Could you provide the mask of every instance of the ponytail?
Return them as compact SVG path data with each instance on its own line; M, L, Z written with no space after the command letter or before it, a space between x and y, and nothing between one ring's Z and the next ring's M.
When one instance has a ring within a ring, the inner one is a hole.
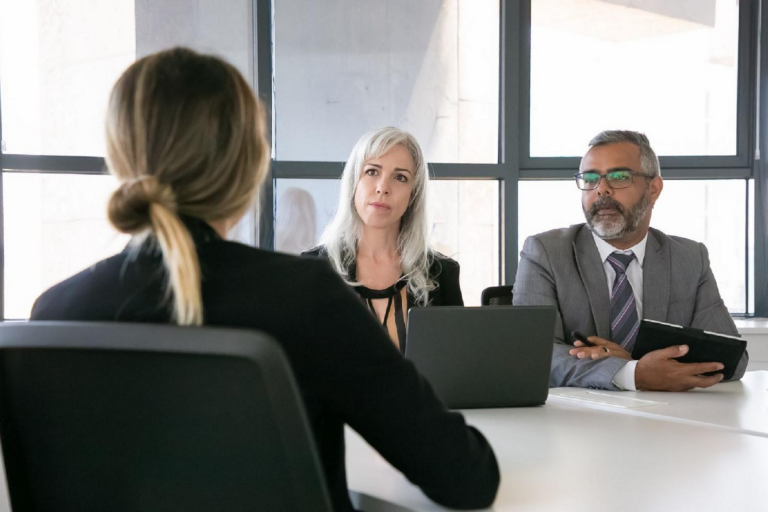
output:
M169 277L169 293L173 298L172 318L179 325L203 325L203 316L200 265L193 239L176 212L176 200L170 187L161 185L154 176L144 175L140 178L124 182L113 194L109 202L108 213L109 220L119 231L134 235L140 234L149 230L157 241L162 252L164 264Z

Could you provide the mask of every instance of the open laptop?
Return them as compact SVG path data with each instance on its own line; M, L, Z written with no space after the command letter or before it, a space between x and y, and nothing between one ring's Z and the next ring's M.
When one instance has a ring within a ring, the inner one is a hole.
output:
M555 307L547 306L438 307L411 308L408 317L405 355L431 383L438 396L452 409L531 406L543 404L547 397L554 335Z

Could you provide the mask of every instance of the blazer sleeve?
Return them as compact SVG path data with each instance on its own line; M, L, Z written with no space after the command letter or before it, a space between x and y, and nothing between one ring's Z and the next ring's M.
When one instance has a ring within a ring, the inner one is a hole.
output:
M464 306L463 296L460 285L460 266L458 262L450 258L444 258L439 261L441 267L438 278L438 282L441 290L440 299L440 304L434 305L451 306Z
M472 427L467 426L461 414L447 410L428 383L417 371L411 362L403 358L373 317L325 261L319 260L308 284L310 290L323 290L322 300L315 300L306 305L312 313L311 328L306 332L308 342L312 342L311 360L294 362L304 369L295 373L309 379L304 388L322 396L323 401L346 423L355 430L388 461L435 502L454 508L485 508L494 501L500 479L498 466L492 449L482 434Z
M693 315L692 326L703 330L735 336L740 336L735 324L722 299L713 273L711 269L707 250L704 244L699 244L702 261L702 273L698 284ZM746 349L731 380L738 380L742 378L746 370L749 359Z
M544 245L534 237L530 237L524 242L513 291L513 305L548 305L555 306L556 312L551 369L549 387L562 387L566 386L620 390L613 382L614 375L627 363L623 359L610 357L597 360L579 359L568 353L572 346L566 343L564 334L566 327L557 294L556 279Z

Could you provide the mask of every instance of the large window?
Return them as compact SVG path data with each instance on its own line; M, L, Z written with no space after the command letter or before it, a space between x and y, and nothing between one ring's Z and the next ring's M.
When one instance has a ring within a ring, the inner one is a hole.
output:
M460 261L465 303L477 305L482 288L514 281L521 244L531 234L583 221L578 192L571 180L591 137L605 129L622 128L645 131L660 156L666 188L653 214L653 227L705 243L724 300L732 313L768 313L768 249L763 224L755 221L766 213L761 162L755 159L758 121L768 134L768 110L756 121L757 91L768 87L768 65L757 73L759 0L422 0L415 2L388 0L116 0L107 4L74 0L0 0L0 175L4 257L0 276L3 318L24 318L35 297L47 286L120 249L126 240L109 228L102 205L116 183L104 171L103 124L109 89L125 67L144 55L180 44L219 55L233 63L256 88L269 113L273 147L272 177L264 185L260 215L248 215L232 236L236 239L294 253L314 246L336 209L340 171L356 140L370 129L392 124L412 132L422 144L433 175L430 213L432 247Z
M738 0L683 0L659 1L592 0L575 2L567 0L532 0L530 156L581 156L592 135L610 127L646 132L659 155L736 155L736 137L739 6Z
M115 187L115 180L110 176L89 176L83 175L6 173L3 179L4 228L5 252L5 317L10 318L26 318L36 297L45 289L100 260L122 250L128 240L127 236L118 234L106 221L106 203Z
M646 133L660 158L666 188L653 213L651 225L667 233L706 243L722 297L733 314L751 313L754 283L753 250L748 237L754 227L754 216L747 213L755 199L748 184L752 171L755 126L751 124L754 108L749 84L756 62L754 52L756 3L736 0L675 0L663 3L650 0L587 0L573 3L565 0L530 0L530 51L527 55L529 86L523 88L524 109L521 143L521 175L526 179L519 184L518 245L530 234L583 221L578 192L571 179L592 137L605 129L629 129Z
M114 83L127 66L144 55L181 44L223 56L238 67L249 80L254 76L252 9L251 0L201 0L192 4L175 0L117 0L106 2L84 2L80 0L0 0L0 132L2 136L2 206L3 218L2 319L27 318L35 298L48 287L122 249L129 238L116 232L106 221L106 203L117 182L104 174L104 123L108 97ZM246 216L230 236L250 244L256 241L255 213Z
M500 4L498 0L429 0L413 2L338 0L319 2L311 0L283 0L274 3L274 135L276 180L274 191L274 245L277 250L297 253L314 245L336 210L342 161L347 159L356 141L368 130L393 125L411 132L420 142L435 178L430 183L431 246L461 263L461 284L466 305L479 305L483 288L500 284L501 253L499 157L500 37Z
M395 125L412 132L420 141L430 162L496 162L498 157L499 41L499 0L446 1L440 0L422 0L411 2L342 0L281 0L275 3L275 94L276 154L278 160L327 161L345 161L356 140L369 129Z
M30 1L0 0L0 56L4 153L51 155L104 155L103 135L104 115L110 88L119 75L135 58L134 0L115 0L108 2L84 2L77 0L48 0Z

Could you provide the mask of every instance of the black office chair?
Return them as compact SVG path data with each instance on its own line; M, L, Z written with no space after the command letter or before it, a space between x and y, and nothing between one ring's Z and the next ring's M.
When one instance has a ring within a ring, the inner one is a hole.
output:
M513 297L512 293L513 286L510 285L506 286L499 286L489 287L483 290L481 296L481 305L484 306L511 305L513 301Z
M331 511L330 502L303 407L292 373L280 346L263 334L231 329L191 328L146 324L33 322L0 325L0 433L13 511L242 511L246 510Z

